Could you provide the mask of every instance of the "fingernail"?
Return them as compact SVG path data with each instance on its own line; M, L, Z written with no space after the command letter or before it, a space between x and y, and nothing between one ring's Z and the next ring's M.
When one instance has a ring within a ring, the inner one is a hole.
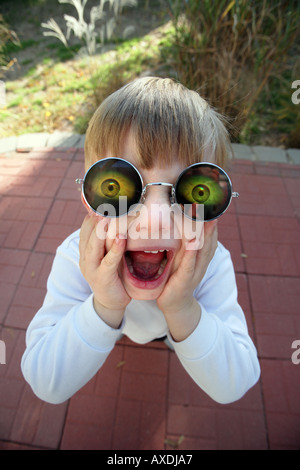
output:
M120 233L118 234L116 239L120 241L121 240L126 240L127 236L126 238L126 235Z
M124 236L125 235L119 234L115 237L115 243L118 245L122 243L122 239L123 240L127 238Z
M186 242L186 250L198 250L202 248L203 247L204 239L202 236L200 239L198 239L196 238L188 242Z

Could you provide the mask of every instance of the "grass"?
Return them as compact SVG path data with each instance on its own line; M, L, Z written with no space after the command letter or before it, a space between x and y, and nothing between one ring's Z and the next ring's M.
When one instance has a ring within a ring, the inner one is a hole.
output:
M145 70L156 65L160 58L159 45L149 35L141 40L134 39L120 43L115 50L93 57L74 59L74 50L68 53L72 53L72 60L61 61L61 57L56 59L46 57L37 65L30 68L24 77L11 81L6 81L6 106L0 110L0 122L6 124L1 126L0 137L4 137L32 132L52 132L56 129L72 129L77 132L84 133L92 113L105 96L140 74Z
M191 88L196 89L219 111L230 117L235 132L233 139L242 143L300 147L300 107L291 102L291 82L300 78L299 71L295 69L295 57L299 51L299 40L293 44L292 38L296 38L294 26L299 18L299 8L290 9L280 18L278 12L265 0L253 0L252 4L258 6L257 10L250 8L248 0L218 0L218 2L191 0L184 2L169 0L167 4L173 6L169 16L174 20L160 29L158 34L127 40L115 39L114 49L97 56L81 58L77 55L80 45L75 45L68 49L58 42L48 40L40 52L36 53L37 46L45 39L21 41L20 48L12 44L7 47L11 56L19 50L28 53L21 64L28 71L20 78L6 81L6 106L0 109L0 137L33 132L52 132L57 129L84 133L90 118L95 109L106 96L127 82L146 71L159 76L172 76ZM275 0L272 4L280 6L289 2ZM186 11L176 10L179 5L186 5ZM43 2L42 0L32 0L33 4Z

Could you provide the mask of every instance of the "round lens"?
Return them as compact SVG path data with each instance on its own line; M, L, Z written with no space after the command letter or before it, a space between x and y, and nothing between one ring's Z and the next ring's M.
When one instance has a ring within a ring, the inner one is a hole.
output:
M129 212L131 206L138 203L141 197L142 189L143 186L141 177L135 167L128 162L124 160L116 158L108 158L99 161L92 166L88 171L84 179L83 187L84 197L91 208L103 216L116 217L123 215Z
M176 202L180 204L185 215L195 220L202 220L207 221L212 220L220 216L227 208L230 202L232 193L231 187L231 183L227 174L219 167L213 164L207 163L199 163L189 167L180 175L176 184L175 191Z

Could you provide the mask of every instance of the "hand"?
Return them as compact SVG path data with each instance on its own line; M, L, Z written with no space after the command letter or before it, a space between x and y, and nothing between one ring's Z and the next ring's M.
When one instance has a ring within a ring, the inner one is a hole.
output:
M80 268L85 278L89 284L94 294L94 307L99 316L109 325L114 328L118 328L122 320L125 308L131 299L125 290L118 274L118 268L126 247L126 239L122 238L121 235L114 239L111 249L106 253L106 237L98 234L105 234L105 228L109 223L108 219L97 216L93 214L89 214L85 218L81 228L80 235L79 249L80 255Z
M195 242L193 239L187 246L179 267L170 277L163 291L157 300L158 307L162 310L168 323L169 329L175 341L181 341L190 335L199 322L201 315L201 307L193 296L194 290L204 277L208 266L214 255L217 245L217 222L213 221L204 223L204 240L203 247L198 250L190 249Z

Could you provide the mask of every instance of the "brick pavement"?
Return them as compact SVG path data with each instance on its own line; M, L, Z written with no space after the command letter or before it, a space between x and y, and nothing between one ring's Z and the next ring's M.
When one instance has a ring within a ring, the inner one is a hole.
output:
M43 300L47 279L57 246L68 234L79 228L85 213L74 178L83 174L83 146L69 147L28 148L25 153L18 151L16 141L14 148L0 155L0 338L6 345L6 364L0 364L0 449L154 449L300 449L300 364L292 364L292 342L300 338L300 229L299 225L300 205L300 159L298 150L289 153L276 149L273 163L268 148L264 162L262 149L235 146L238 159L231 163L230 173L235 191L240 192L240 198L234 201L225 216L219 220L220 240L230 249L236 271L240 302L245 312L251 336L257 346L262 370L260 382L238 402L227 405L216 404L198 388L185 372L172 351L160 342L139 346L124 338L118 343L103 367L89 383L68 401L60 405L50 405L36 398L21 375L20 360L23 352L26 327Z

